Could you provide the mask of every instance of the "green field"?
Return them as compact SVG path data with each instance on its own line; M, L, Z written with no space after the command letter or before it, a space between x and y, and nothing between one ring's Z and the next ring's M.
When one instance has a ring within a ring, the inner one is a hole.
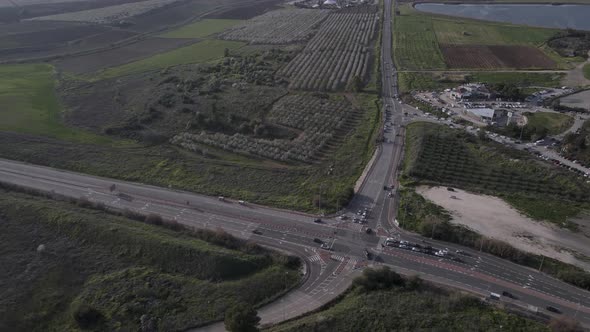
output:
M344 297L325 309L284 324L280 324L267 330L273 332L360 331L384 332L389 331L494 331L498 330L513 331L550 331L543 324L509 313L501 309L485 304L477 298L453 291L443 289L417 279L402 280L401 285L398 277L392 276L393 281L398 284L387 287L388 280L381 280L385 277L374 277L379 285L372 291L364 290L355 279L355 284ZM364 275L373 274L372 270L367 270Z
M204 19L181 27L175 30L170 31L162 34L157 37L172 38L200 38L208 36L222 31L228 28L243 22L242 20L226 19Z
M103 79L122 76L137 73L153 70L163 69L172 66L184 64L202 63L223 57L225 49L233 50L246 44L239 42L215 40L205 40L194 44L168 52L155 55L151 57L119 66L110 68L95 74L93 79Z
M586 79L590 80L590 64L585 64L583 67L583 74Z
M238 302L244 302L255 306L267 302L299 281L299 272L286 257L219 233L193 235L143 223L93 210L85 209L69 203L49 200L0 189L0 222L3 228L0 238L0 264L4 267L0 273L4 289L0 304L0 331L71 331L80 330L111 331L118 330L139 331L140 317L145 315L156 322L158 331L176 331L222 319L226 308ZM39 253L35 250L42 243L47 250ZM238 249L228 249L221 244L227 245Z
M566 66L568 62L556 54L541 47L547 39L556 34L560 30L520 26L502 23L497 23L459 18L453 18L420 12L414 9L409 5L401 5L400 10L401 16L396 16L394 22L393 51L398 69L403 70L440 69L446 68L445 63L438 44L474 44L497 45L529 45L539 47L553 59L561 65Z
M527 120L528 120L527 125L533 127L542 128L546 128L549 135L554 135L559 134L563 132L572 126L574 120L571 116L564 114L559 113L543 112L534 113L526 114Z
M447 88L455 87L458 85L471 82L484 82L488 84L497 84L501 83L508 84L513 84L522 87L536 86L537 87L553 87L561 85L561 81L565 74L561 73L553 73L511 72L483 72L399 72L399 83L401 92L408 92L414 90L441 90Z
M61 122L62 109L56 97L54 71L52 65L40 64L31 65L4 65L0 66L0 124L0 131L7 131L47 136L80 143L108 143L113 141L109 138L100 136L78 129L67 127Z

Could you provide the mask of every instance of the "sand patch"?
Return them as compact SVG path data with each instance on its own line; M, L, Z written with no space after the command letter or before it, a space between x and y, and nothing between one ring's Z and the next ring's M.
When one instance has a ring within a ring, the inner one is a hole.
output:
M559 228L551 223L536 221L521 214L502 199L492 196L474 194L457 189L453 192L448 191L446 187L434 187L420 186L416 191L426 198L450 212L452 216L452 223L463 225L485 236L504 241L521 250L532 253L544 255L568 263L576 265L590 272L590 261L584 258L590 257L590 239L581 232L575 233L568 230Z

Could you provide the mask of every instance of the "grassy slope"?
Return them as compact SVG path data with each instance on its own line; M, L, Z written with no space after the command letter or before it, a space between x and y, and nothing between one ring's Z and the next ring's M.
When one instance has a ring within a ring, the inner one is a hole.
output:
M144 314L157 319L160 330L178 330L221 318L226 307L237 300L254 304L261 303L298 280L298 272L284 268L277 256L269 256L264 253L246 253L217 246L184 234L95 211L82 209L68 203L50 201L32 196L2 191L0 195L0 218L3 228L0 238L0 264L4 267L0 273L5 289L0 304L0 330L17 330L40 331L78 329L71 315L82 304L98 309L104 317L102 323L93 327L100 330L137 330L140 317ZM42 243L47 249L41 254L34 250Z
M538 112L525 115L528 121L527 124L528 125L539 128L547 128L549 134L552 135L560 134L572 126L574 120L571 116L564 114L559 113L543 112Z
M518 331L547 331L547 328L540 324L483 304L478 299L460 294L456 292L450 292L428 285L423 285L417 290L409 290L401 287L388 290L380 290L367 293L354 289L343 298L332 306L317 313L268 329L273 332L284 331L295 331L299 332L312 331L440 331L492 331L501 326L501 330Z
M181 27L177 29L164 33L157 37L172 38L200 38L208 36L222 31L227 28L238 24L243 22L242 20L228 19L204 19Z
M590 80L590 64L585 64L583 67L583 74L586 79Z
M53 68L51 65L39 64L28 65L0 65L0 114L0 130L40 135L78 142L109 143L111 139L89 133L79 129L70 128L62 124L60 120L62 109L56 97L54 90L55 81Z
M171 51L155 55L151 57L115 67L109 68L98 73L92 79L102 79L115 77L152 70L156 70L165 68L171 66L183 64L200 63L206 62L218 58L222 57L226 48L232 50L240 47L246 44L240 42L213 40L205 40L194 44Z
M414 181L453 186L477 192L495 195L504 198L522 212L536 219L543 219L573 227L571 223L566 223L567 218L578 213L583 209L590 209L587 199L589 187L570 174L547 165L537 163L526 153L510 149L494 143L481 141L475 137L440 125L424 123L416 123L408 126L406 141L406 159L404 163L404 179L410 183ZM434 141L441 142L433 145ZM442 155L448 156L442 159Z

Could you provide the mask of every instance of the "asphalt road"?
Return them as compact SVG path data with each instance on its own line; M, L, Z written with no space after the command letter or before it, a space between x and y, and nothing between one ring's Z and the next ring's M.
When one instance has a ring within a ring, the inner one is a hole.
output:
M221 228L236 236L300 256L305 262L305 276L302 285L280 299L258 310L264 324L277 323L317 308L332 299L349 286L352 278L369 265L387 265L406 275L418 274L423 278L485 296L493 292L510 291L518 300L502 297L501 301L512 303L522 307L533 306L546 313L545 306L552 305L590 326L590 293L574 287L538 272L474 250L423 238L399 229L394 225L397 195L390 197L383 187L392 185L397 188L395 180L403 152L404 131L401 105L395 100L397 76L391 57L391 10L385 10L382 50L383 84L384 126L383 141L378 148L377 156L357 194L344 214L352 215L365 208L369 209L367 224L354 223L350 220L326 219L320 224L313 222L314 216L228 200L164 188L97 177L5 160L0 160L0 180L6 182L77 198L82 197L120 209L128 209L146 214L154 213L192 227L215 229ZM384 247L383 243L388 236L395 236L405 240L442 249L463 250L468 255L461 255L462 262L398 248ZM215 324L199 330L208 331L223 330L223 324ZM331 250L320 249L314 239L319 239L330 246ZM373 254L372 260L368 260L365 255L366 249ZM385 8L390 8L391 0L385 0ZM365 232L368 227L374 230L370 235Z

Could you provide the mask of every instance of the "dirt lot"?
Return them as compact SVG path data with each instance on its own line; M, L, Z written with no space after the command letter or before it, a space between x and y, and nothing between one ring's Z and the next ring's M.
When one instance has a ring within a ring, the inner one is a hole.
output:
M589 111L590 111L590 90L586 90L575 94L570 95L560 99L561 105L564 105L570 107L577 107L584 108Z
M446 63L450 68L482 68L486 69L501 68L555 68L556 63L539 50L535 48L526 46L483 45L441 45L441 49Z
M121 47L86 55L74 57L70 57L54 62L59 69L76 74L84 74L94 72L102 69L125 64L134 61L149 57L156 54L168 51L191 44L198 40L184 39L162 38L153 37L131 44Z
M485 236L505 241L517 248L531 253L540 254L579 266L590 271L590 235L583 232L577 233L558 228L552 224L536 221L522 215L503 200L492 196L472 194L461 190L451 193L444 187L423 187L417 189L418 193L449 211L453 218L451 222L464 225ZM590 220L576 220L581 224L590 224ZM581 257L586 256L586 261Z

